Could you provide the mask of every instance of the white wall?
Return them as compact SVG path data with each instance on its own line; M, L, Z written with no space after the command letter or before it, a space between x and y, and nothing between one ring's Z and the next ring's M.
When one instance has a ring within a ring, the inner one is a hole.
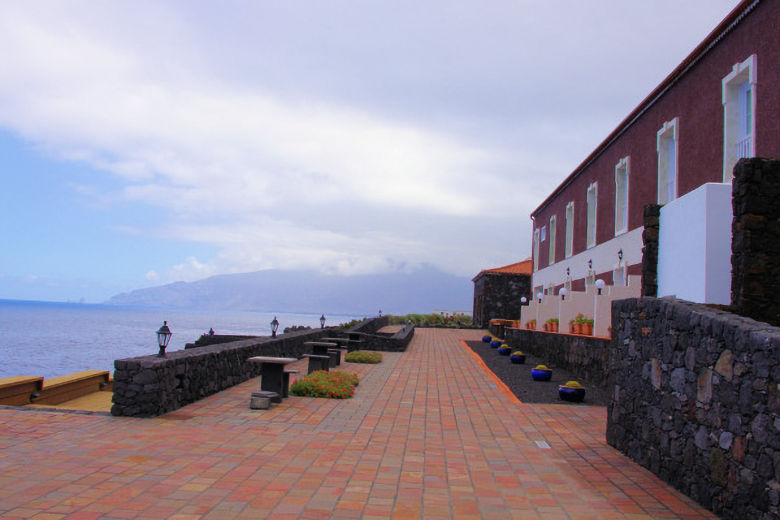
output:
M731 263L731 228L732 216L730 184L708 183L662 207L660 217L658 268L658 297L671 296L700 303L730 304Z

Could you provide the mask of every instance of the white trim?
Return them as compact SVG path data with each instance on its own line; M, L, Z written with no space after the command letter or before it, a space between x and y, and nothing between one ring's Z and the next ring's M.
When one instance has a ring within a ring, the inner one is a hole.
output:
M574 201L570 201L566 206L565 215L565 258L572 256L573 252L574 224Z
M540 237L540 232L538 228L533 231L533 246L532 244L533 252L533 270L534 272L538 271L539 267L539 259Z
M598 182L593 182L588 186L586 194L586 204L587 208L586 219L586 249L594 247L597 242L597 228L598 192ZM592 213L591 210L591 199L593 203ZM592 200L590 195L592 191L593 195Z
M629 190L630 160L628 155L619 160L615 167L615 236L624 233L628 230L629 200ZM620 200L619 198L621 185L618 181L619 176L624 176L623 189L625 195L622 206L623 212L622 219L619 219Z
M549 265L555 264L557 233L557 219L556 215L551 215L549 222L549 230L550 228L549 237L548 266Z
M755 156L756 128L756 116L757 55L753 54L745 60L732 66L732 71L723 78L721 84L723 111L723 141L724 145L723 154L723 183L730 183L733 176L733 168L739 158ZM740 131L740 123L744 123L743 117L745 113L744 100L742 98L744 85L750 85L750 114L752 115L749 132ZM738 150L738 144L740 140L744 142L742 150Z
M670 121L665 122L657 132L656 148L657 150L657 200L658 204L664 204L676 199L678 192L679 168L679 118L676 117ZM668 181L662 182L662 180L667 179L673 175L673 179L671 187L672 193L665 192L663 188L667 188ZM670 141L673 146L672 158L669 157L669 150L666 145Z

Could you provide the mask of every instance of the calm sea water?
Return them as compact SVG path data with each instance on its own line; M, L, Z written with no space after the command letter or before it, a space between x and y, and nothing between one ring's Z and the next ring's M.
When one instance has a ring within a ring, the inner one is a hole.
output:
M173 333L167 351L183 349L186 343L194 341L212 327L217 334L270 335L270 323L275 315L280 322L279 333L287 326L300 325L319 327L319 314L303 314L251 312L242 311L208 312L173 310L154 310L100 305L9 301L0 299L0 377L23 375L53 377L84 370L113 370L113 360L124 358L158 353L156 331L166 319ZM352 320L358 316L334 315L326 314L326 325L336 325Z

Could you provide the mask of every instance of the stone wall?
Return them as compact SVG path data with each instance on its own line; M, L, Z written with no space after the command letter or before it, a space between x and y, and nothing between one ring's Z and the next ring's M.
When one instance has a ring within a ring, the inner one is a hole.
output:
M375 334L379 330L389 324L389 316L378 316L380 317L369 318L350 328L348 332L357 332L369 334Z
M734 170L732 197L734 219L732 225L732 265L731 304L739 313L780 326L780 253L780 160L755 158L739 160Z
M202 334L194 343L185 343L185 349L195 348L238 341L261 337L259 336L237 335L214 335Z
M578 374L594 386L605 387L608 379L608 361L610 340L591 336L551 333L514 328L504 328L504 340L514 349L519 349L547 360L552 364Z
M780 515L780 328L705 306L672 299L641 298L615 301L612 308L613 339L609 360L609 387L615 391L608 409L607 442L719 515L728 519L775 519Z
M642 259L642 280L641 295L654 297L657 296L658 282L657 274L658 268L659 235L660 223L660 210L662 206L657 204L649 204L644 207L644 227L642 235L643 240Z
M483 273L474 280L474 306L472 315L474 320L474 325L479 328L486 328L491 319L505 319L520 320L521 297L531 298L531 275L498 273Z
M255 356L300 357L310 351L302 344L333 333L333 329L313 329L279 335L275 338L264 337L170 352L164 358L155 355L115 360L112 415L119 416L153 417L166 413L260 375L260 365L246 362L247 358Z

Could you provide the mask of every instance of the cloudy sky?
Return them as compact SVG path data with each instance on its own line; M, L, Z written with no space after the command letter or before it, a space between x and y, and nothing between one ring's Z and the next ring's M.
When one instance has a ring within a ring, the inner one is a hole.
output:
M530 255L530 211L738 4L736 0L664 0L328 1L19 2L2 0L0 40L0 298L101 301L121 291L180 280L195 280L215 274L272 268L313 269L342 274L386 272L430 264L451 273L472 277L481 269L518 261Z

